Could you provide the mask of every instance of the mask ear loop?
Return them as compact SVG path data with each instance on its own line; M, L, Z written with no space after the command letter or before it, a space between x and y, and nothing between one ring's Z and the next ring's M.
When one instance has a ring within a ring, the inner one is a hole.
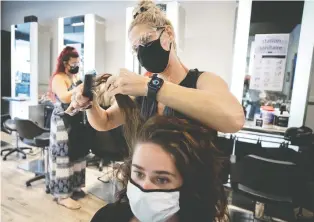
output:
M164 27L160 34L158 38L159 39L160 39L165 30L165 29Z
M161 37L165 30L165 29L164 27L158 38L160 40ZM172 42L170 42L169 48L169 52L170 50L171 52Z

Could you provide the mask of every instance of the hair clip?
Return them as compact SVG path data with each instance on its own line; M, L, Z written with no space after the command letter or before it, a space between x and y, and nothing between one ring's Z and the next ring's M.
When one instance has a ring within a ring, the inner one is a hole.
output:
M139 14L144 12L148 10L147 9L143 7L141 7L140 10L140 12L136 12L133 16L133 19L135 19Z

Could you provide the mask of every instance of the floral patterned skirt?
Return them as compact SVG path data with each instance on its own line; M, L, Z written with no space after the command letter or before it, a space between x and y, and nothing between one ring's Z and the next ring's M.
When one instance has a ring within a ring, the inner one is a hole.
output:
M56 106L52 114L51 120L50 143L49 148L47 153L48 157L46 159L48 160L47 164L46 185L52 195L57 198L66 198L71 196L74 191L85 186L85 180L86 160L83 158L74 161L70 161L68 154L68 149L67 144L68 138L68 134L66 129L62 117L56 114L64 109L60 106Z

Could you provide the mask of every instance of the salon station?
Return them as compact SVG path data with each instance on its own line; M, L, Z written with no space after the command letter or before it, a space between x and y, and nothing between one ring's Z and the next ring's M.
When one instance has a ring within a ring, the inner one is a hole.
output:
M176 51L181 60L191 68L214 72L227 82L230 91L243 107L245 122L243 128L235 133L218 133L216 144L225 157L221 177L228 200L229 221L314 221L314 18L314 1L262 1L240 0L225 2L157 1L158 5L172 23L175 33ZM115 201L115 194L121 187L113 170L127 158L126 147L121 142L121 138L111 131L97 131L87 157L85 198L79 201L82 208L74 212L52 202L51 191L45 182L48 162L46 155L51 138L51 118L54 108L54 102L51 98L51 77L55 71L58 56L66 46L73 47L79 55L79 65L78 82L84 83L87 75L95 76L105 73L117 73L121 67L140 75L151 76L132 51L128 35L130 26L134 17L134 2L77 2L79 9L58 11L60 7L76 7L74 2L1 2L3 24L1 35L1 221L89 221L100 208ZM194 54L198 52L216 62L199 59ZM296 190L286 189L287 184L295 184ZM226 43L220 42L219 32L226 36L221 37ZM205 14L203 20L197 12ZM84 113L84 122L89 121ZM212 17L212 13L217 14L218 18ZM214 65L213 71L208 64Z

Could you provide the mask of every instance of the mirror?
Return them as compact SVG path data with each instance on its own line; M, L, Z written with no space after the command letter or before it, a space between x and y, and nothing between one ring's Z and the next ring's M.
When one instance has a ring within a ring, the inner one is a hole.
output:
M245 130L261 130L271 132L284 132L289 126L299 126L302 121L302 112L303 108L300 105L296 111L297 98L293 100L300 90L299 84L301 79L303 81L304 89L307 89L307 82L302 75L299 70L301 58L304 54L303 45L308 43L303 36L308 27L307 23L314 18L305 13L307 8L312 9L302 1L297 1L293 2L285 1L276 2L268 1L239 1L234 49L231 91L238 99L242 104L246 117Z
M79 74L82 79L85 73L90 72L94 72L95 69L97 73L109 72L108 71L105 66L104 60L106 55L105 52L106 39L105 32L105 20L101 17L94 14L87 14L83 15L61 18L58 19L58 53L61 53L65 46L71 46L77 49L80 57L80 65Z
M74 47L78 51L80 58L80 63L81 61L79 75L82 77L84 74L84 15L81 16L79 16L64 18L63 33L63 42L64 46L70 46Z
M21 24L15 25L15 37L14 48L15 52L14 53L15 57L14 60L16 65L15 70L16 68L15 77L15 97L30 98L30 81L31 65L30 61L31 57L30 40L30 23Z

